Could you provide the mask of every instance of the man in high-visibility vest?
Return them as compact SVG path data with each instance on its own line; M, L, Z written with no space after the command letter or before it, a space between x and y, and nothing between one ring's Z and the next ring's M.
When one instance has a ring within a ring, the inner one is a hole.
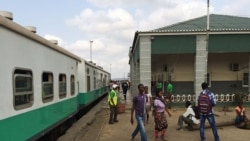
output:
M117 103L118 99L117 92L116 92L118 88L118 85L114 84L113 83L112 89L109 94L108 98L108 102L110 107L110 115L109 124L113 124L114 122L118 122L117 117L118 112L117 109Z

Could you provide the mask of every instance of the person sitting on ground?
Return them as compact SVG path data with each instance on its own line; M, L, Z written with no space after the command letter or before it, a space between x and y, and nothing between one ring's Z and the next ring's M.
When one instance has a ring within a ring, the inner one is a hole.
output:
M199 124L200 123L199 119L196 118L195 113L192 107L192 105L190 101L186 101L185 105L186 109L185 114L184 112L181 116L180 114L177 125L177 127L178 125L177 130L183 130L183 120L187 125L188 123L188 129L191 130L193 129L193 125L195 124Z
M246 111L243 105L243 102L239 102L237 107L235 108L236 114L235 122L236 126L239 125L246 120L247 120L246 115Z

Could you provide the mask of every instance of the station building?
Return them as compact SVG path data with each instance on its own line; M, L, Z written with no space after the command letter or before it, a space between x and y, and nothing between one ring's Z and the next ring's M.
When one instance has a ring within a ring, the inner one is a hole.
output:
M171 25L148 31L135 31L133 42L129 52L129 58L131 82L131 91L133 95L138 93L137 84L142 83L148 85L154 96L156 82L162 82L164 91L166 87L166 81L170 80L174 87L172 98L174 103L182 103L186 100L195 101L201 90L201 83L206 81L209 85L209 89L214 92L218 103L231 104L235 101L237 94L246 94L246 103L250 103L250 81L250 66L250 18L246 17L230 16L226 15L210 14L209 17L205 16L200 17ZM209 25L207 22L209 18Z

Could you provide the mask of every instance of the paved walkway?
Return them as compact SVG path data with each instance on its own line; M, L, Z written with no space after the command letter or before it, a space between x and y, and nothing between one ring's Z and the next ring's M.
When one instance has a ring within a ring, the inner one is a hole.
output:
M136 119L134 118L135 122L133 126L130 123L130 116L131 112L130 112L132 101L131 103L132 96L131 98L129 91L128 93L126 104L126 111L123 113L119 113L118 118L119 122L112 125L108 124L109 112L107 101L106 99L101 102L91 111L92 113L88 113L88 118L84 117L77 122L67 133L57 141L75 140L74 141L82 140L86 140L90 139L90 136L96 138L91 140L96 141L129 141L130 136L136 126ZM199 141L200 139L199 134L199 130L189 131L185 128L184 131L177 131L176 126L179 115L183 113L185 109L183 108L174 108L170 110L172 117L167 117L169 124L167 131L167 136L168 141ZM222 141L249 141L249 130L245 130L239 129L233 126L219 126L218 130L221 140ZM219 108L215 109L216 119L217 125L221 125L231 123L235 115L234 111L230 112L221 112ZM148 138L149 141L154 141L154 122L152 116L150 115L149 123L145 126ZM213 141L213 136L211 128L207 128L205 131L207 141ZM87 135L87 131L86 126L88 125L93 129L94 127L94 132ZM138 134L135 139L135 141L140 141L140 134ZM119 97L123 98L122 94L119 94ZM99 110L99 113L94 113Z

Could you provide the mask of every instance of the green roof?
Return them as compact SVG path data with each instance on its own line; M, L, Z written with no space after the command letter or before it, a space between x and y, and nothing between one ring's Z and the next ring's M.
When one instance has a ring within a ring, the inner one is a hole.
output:
M246 17L231 16L225 15L210 14L209 18L210 23L209 30L212 31L217 31L221 32L221 31L225 32L232 31L250 31L250 18ZM207 16L204 16L182 22L167 26L153 30L149 31L152 32L193 32L206 31L207 25Z

